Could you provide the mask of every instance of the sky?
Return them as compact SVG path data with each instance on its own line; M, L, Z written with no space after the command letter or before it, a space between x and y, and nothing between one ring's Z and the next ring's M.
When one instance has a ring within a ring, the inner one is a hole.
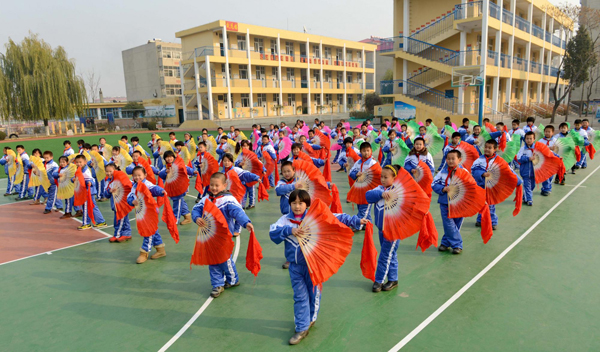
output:
M283 0L191 1L119 0L90 1L56 0L13 1L0 12L0 49L3 53L9 38L18 42L31 32L37 34L53 47L63 46L76 65L76 70L84 77L93 70L100 78L100 86L105 97L125 96L125 87L121 51L144 44L150 39L159 38L164 41L181 42L174 36L176 32L220 19L302 32L304 25L309 33L357 41L373 36L388 37L393 35L393 2L389 0L354 0L334 1L312 0L293 1ZM579 0L566 0L571 3L579 3ZM564 1L550 0L555 4Z

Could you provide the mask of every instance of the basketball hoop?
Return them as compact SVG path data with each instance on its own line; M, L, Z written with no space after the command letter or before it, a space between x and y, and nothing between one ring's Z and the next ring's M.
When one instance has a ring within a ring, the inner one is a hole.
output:
M459 88L460 89L464 92L466 91L466 89L472 84L469 82L465 82L461 83L461 84Z

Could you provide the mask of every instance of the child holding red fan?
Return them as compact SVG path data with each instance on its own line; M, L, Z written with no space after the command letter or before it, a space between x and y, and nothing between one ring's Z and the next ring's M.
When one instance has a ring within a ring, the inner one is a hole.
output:
M430 169L433 175L435 171L433 158L425 146L425 140L421 137L417 137L413 142L413 147L405 160L404 168L409 172L415 174L416 170L414 169L419 165L419 161L423 161Z
M460 254L462 251L463 243L460 231L463 222L463 218L449 218L448 203L448 198L449 184L452 179L457 168L463 168L460 164L461 160L461 153L457 150L449 150L446 156L446 162L435 177L432 186L433 191L439 195L438 201L440 207L444 230L444 234L438 250L442 252L446 251L450 248L453 248L452 254ZM458 131L453 134L453 144L455 135ZM460 133L458 137L460 138Z
M533 163L534 157L533 152L535 149L535 133L530 131L526 133L524 139L525 143L523 144L516 157L516 159L520 165L520 174L523 180L523 201L529 206L533 206L532 197L532 192L535 188L536 183Z
M382 169L381 176L381 186L366 192L366 200L371 204L375 204L375 209L374 213L375 219L375 224L379 229L380 252L375 273L375 281L372 288L372 292L389 291L398 286L398 266L397 251L399 246L400 240L391 241L385 238L383 234L384 201L389 195L386 191L393 183L401 166L395 165L387 165ZM384 284L386 276L389 280Z
M189 179L187 176L194 176L194 170L184 164L183 160L172 151L166 151L164 154L164 158L166 165L159 173L159 177L165 180L165 189L169 189L169 184L173 184L178 189L183 192L176 194L169 194L169 198L173 201L173 211L176 219L183 217L179 224L182 225L190 224L192 220L188 206L185 200L189 185ZM187 172L186 176L182 175Z
M119 220L117 216L117 212L115 206L115 199L113 198L113 194L119 192L123 192L126 186L130 189L132 186L131 181L127 180L128 184L121 185L120 182L114 183L114 174L117 170L115 164L109 164L105 166L106 178L106 187L104 196L106 199L110 199L111 209L114 213L114 235L108 241L112 243L117 242L123 242L131 240L131 228L129 219L127 216ZM122 194L123 196L127 196L129 194Z
M290 262L289 270L292 287L294 294L294 311L295 333L289 341L290 346L297 344L309 334L309 328L313 326L316 321L319 312L321 296L321 287L313 285L307 262L298 239L304 235L304 229L298 227L303 221L311 204L311 198L308 192L299 189L293 191L289 197L290 212L282 217L275 223L270 226L270 239L277 244L285 241L285 258ZM367 223L367 220L345 214L335 214L335 218L344 225L358 228L362 225ZM319 232L318 236L326 236L331 234Z
M268 135L263 135L261 139L262 142L257 149L257 155L259 158L264 160L263 163L266 167L267 164L265 158L265 152L271 157L273 163L276 163L277 157L275 150L271 144L270 145L270 140ZM268 175L267 176L271 187L275 187L274 176L274 172L277 172L277 168L275 165L275 170Z
M485 142L484 154L475 161L471 169L473 177L481 188L486 188L486 178L492 177L491 169L493 171L495 163L507 163L496 154L498 148L498 144L495 139L491 139ZM498 217L495 211L496 209L494 204L489 204L490 215L492 222L492 229L496 231L498 223ZM482 215L479 213L476 222L476 227L481 227L481 223ZM500 178L495 181L505 183L506 181ZM521 185L522 181L518 178L517 186ZM510 168L508 169L516 176L513 170ZM514 189L510 189L511 194ZM521 202L520 198L517 202Z
M362 176L372 167L377 164L378 164L376 160L372 158L372 150L370 144L367 142L363 142L360 147L361 158L357 161L349 172L349 176L352 180L356 180ZM365 218L370 221L372 220L370 212L372 206L365 201L366 204L357 204L358 209L358 213L357 215L361 218ZM376 182L380 182L377 179Z
M138 198L136 190L140 184L144 184L146 186L152 197L161 197L167 195L164 189L146 180L146 171L143 167L139 166L132 171L133 182L131 191L127 197L127 203L131 206L136 207L136 216L139 221L145 221L144 217L147 215L151 215L155 216L156 224L151 226L157 226L154 234L147 237L143 237L143 241L140 250L140 254L136 261L137 264L141 264L147 261L149 254L154 246L156 253L149 258L152 259L157 259L166 256L165 246L159 233L157 220L158 218L158 209L155 204L141 204ZM138 225L138 232L139 230L139 223Z
M92 220L89 214L93 212L93 221L96 225L93 226L96 228L102 228L107 226L107 225L101 213L96 204L96 197L97 193L93 176L87 165L87 158L83 155L77 155L75 158L75 163L81 171L83 175L88 196L87 195L86 201L83 206L83 212L82 225L78 227L78 230L86 230L92 228Z
M227 153L223 155L222 163L223 167L222 173L227 174L231 170L236 172L243 186L246 187L246 193L242 201L242 207L244 207L247 199L248 205L245 209L251 209L255 207L256 199L255 190L254 186L256 182L260 182L260 176L245 170L240 167L234 166L234 159L233 154Z
M142 157L142 153L138 150L136 150L131 154L133 162L129 165L126 167L125 172L129 175L131 175L134 168L140 165L139 159ZM151 165L150 166L151 170L153 171L155 175L158 175L160 171L155 166Z
M556 137L554 137L554 128L551 124L544 127L544 137L539 141L552 150L554 150L555 140L556 142ZM558 179L558 175L553 175L547 180L542 183L541 196L548 196L552 191L552 182L554 177Z
M226 192L227 181L225 176L222 172L217 172L211 176L209 189L209 193L198 203L192 208L192 220L199 226L205 226L207 222L202 218L205 202L206 200L210 200L223 214L227 222L230 234L233 235L233 230L236 223L250 231L254 230L252 223L238 202L230 193ZM209 273L212 286L211 297L216 298L220 296L224 289L239 285L239 278L235 264L231 257L223 263L216 265L209 265ZM224 157L226 159L227 153Z

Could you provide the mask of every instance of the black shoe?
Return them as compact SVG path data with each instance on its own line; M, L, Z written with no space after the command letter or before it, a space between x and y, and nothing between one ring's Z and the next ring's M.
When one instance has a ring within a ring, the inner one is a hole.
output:
M576 170L580 169L580 166L576 165L574 165L572 169L572 170Z
M214 288L213 289L210 294L211 297L216 298L220 296L220 295L224 290L225 289L221 286Z
M586 166L581 166L581 169L585 169L588 167Z
M563 179L564 180L560 182L560 185L564 186L565 184L565 180Z
M480 222L476 222L475 225L477 227L481 227L481 223Z
M382 286L384 286L380 283L376 282L374 282L372 289L373 292L380 292L382 290Z
M291 262L287 261L283 264L282 265L282 269L289 269L290 263Z
M306 331L297 332L290 338L289 343L291 345L295 345L301 342L304 338L308 336L309 332L309 330L304 330Z
M43 214L47 214L51 213L51 210L44 210Z
M498 229L497 228L497 225L493 225L492 228L494 230Z
M345 172L345 170L341 169L340 169L335 172Z
M6 196L10 196L12 194L10 193L6 193L4 194L5 198Z
M559 184L560 182L558 177L556 177L554 181L555 184Z
M398 286L398 281L388 281L387 283L383 285L382 290L385 291L390 291Z
M223 289L227 289L232 287L239 286L240 284L240 282L238 281L234 284L233 285L227 282L225 283L223 287L225 288Z
M542 191L541 194L543 196L547 196L551 193L544 191Z
M255 206L253 205L246 207L246 210L249 210L255 208Z
M455 248L452 250L452 254L460 254L462 251L462 249L460 248Z
M443 245L441 245L438 247L438 251L443 252L447 251L448 249L448 247Z

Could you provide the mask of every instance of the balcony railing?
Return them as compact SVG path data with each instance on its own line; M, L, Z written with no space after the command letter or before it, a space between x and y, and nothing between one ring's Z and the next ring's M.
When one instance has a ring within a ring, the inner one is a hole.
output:
M522 71L526 71L527 67L528 60L523 59L518 57L513 57L513 69Z
M505 68L511 68L511 56L501 53L500 56L500 67Z
M549 66L547 65L543 65L543 69L544 75L548 75L549 73Z
M552 44L555 46L561 46L561 39L558 37L554 35L552 37Z
M490 2L489 7L489 15L494 18L497 19L501 18L500 17L500 8L497 4Z
M463 4L459 4L455 5L455 9L453 13L455 20L458 20L478 17L482 15L482 10L483 8L482 1L474 1Z
M530 72L533 73L541 74L541 64L533 61L531 61L530 64Z
M512 25L513 23L513 13L505 9L502 9L502 21L507 24Z
M532 34L537 37L543 40L544 38L544 32L542 28L534 24L532 26Z
M499 57L498 53L494 51L488 50L487 61L485 62L489 65L498 66Z
M374 83L372 82L369 82L365 83L365 89L369 90L373 90L374 88Z
M515 17L516 21L515 24L517 28L528 33L529 33L529 31L530 23L526 20L520 17L521 16L517 16Z

